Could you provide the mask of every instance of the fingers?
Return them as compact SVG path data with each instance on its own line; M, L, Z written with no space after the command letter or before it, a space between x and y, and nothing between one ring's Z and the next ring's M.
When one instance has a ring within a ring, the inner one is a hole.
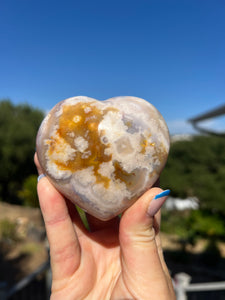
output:
M162 265L163 256L159 253L156 238L156 231L159 232L160 215L159 210L165 201L167 196L163 194L158 199L154 199L156 195L161 194L162 190L158 188L153 188L145 193L133 206L126 210L122 217L120 224L120 240L122 255L122 266L124 270L125 277L128 283L131 286L140 290L137 285L141 285L143 289L140 293L148 292L149 286L155 283L160 282L160 291L156 287L152 289L153 293L158 293L158 299L165 299L160 297L161 294L168 290L168 286L167 277L164 271L164 265ZM135 295L140 298L141 295Z
M58 279L68 277L77 269L80 263L81 255L81 251L80 246L76 232L65 200L63 196L55 189L46 177L43 177L38 183L37 189L41 208L44 220L48 238L50 247L52 270L54 279ZM41 172L40 167L37 171ZM72 213L74 217L75 212L73 211Z

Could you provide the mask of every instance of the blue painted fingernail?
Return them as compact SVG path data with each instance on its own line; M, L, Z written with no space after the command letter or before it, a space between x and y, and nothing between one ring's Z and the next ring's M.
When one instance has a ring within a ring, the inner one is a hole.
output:
M46 177L46 175L44 174L40 174L37 179L37 183L38 182L44 177Z
M170 190L168 189L158 194L154 197L154 200L161 198L165 196L168 196L170 194Z

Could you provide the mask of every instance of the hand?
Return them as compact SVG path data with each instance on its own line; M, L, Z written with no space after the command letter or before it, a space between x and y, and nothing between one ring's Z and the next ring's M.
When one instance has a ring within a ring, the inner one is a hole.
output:
M153 201L155 196L163 191L158 188L153 188L148 191L131 207L124 212L121 219L117 218L104 222L87 215L90 231L86 230L74 205L66 199L52 186L47 177L43 177L38 183L38 195L49 241L52 273L52 289L51 300L82 300L86 299L101 300L113 299L118 300L127 299L168 300L175 299L174 291L169 273L164 260L159 237L160 215L159 209L165 201L166 196ZM39 174L43 173L35 154L35 161Z

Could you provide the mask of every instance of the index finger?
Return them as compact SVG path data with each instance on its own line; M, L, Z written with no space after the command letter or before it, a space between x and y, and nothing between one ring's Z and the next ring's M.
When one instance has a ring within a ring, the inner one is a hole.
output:
M67 205L63 196L54 188L46 177L43 177L38 183L37 187L41 210L43 215L44 220L50 248L52 271L54 279L58 279L70 276L72 274L73 274L78 267L80 263L81 253L80 245L78 239L73 223L69 214Z

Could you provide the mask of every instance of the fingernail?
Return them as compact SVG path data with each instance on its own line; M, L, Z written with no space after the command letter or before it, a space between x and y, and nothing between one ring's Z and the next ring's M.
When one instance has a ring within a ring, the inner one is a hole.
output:
M166 190L162 192L158 194L157 194L151 202L148 208L147 213L150 217L153 217L160 209L166 200L168 195L170 194L170 190Z
M40 174L37 179L37 183L38 182L44 177L46 177L46 175L44 174Z
M160 193L155 196L154 200L158 199L162 197L168 196L170 194L170 190L168 189Z

